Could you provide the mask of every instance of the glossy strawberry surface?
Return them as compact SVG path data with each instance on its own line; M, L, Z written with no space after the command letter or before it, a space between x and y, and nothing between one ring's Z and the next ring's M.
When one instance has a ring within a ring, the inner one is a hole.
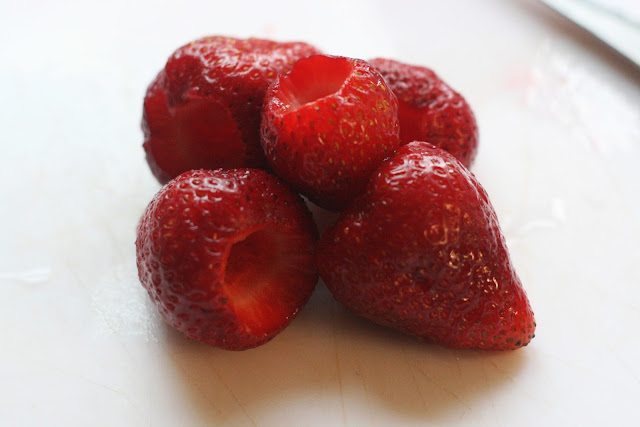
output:
M472 109L462 95L455 91L432 70L421 66L411 65L388 59L377 58L369 61L383 76L399 101L400 138L403 144L415 141L426 141L449 152L469 168L476 156L479 138L477 123Z
M363 60L341 57L315 55L298 61L289 73L281 76L271 85L265 99L262 128L262 144L268 161L276 173L316 204L332 210L340 210L346 207L355 196L362 192L370 175L380 162L391 155L400 145L396 98L388 87L381 75Z
M227 37L213 36L199 39L177 49L149 87L144 100L142 128L144 132L144 148L147 160L154 175L162 184L186 170L201 168L264 168L266 164L259 142L260 116L264 95L268 86L279 74L288 71L295 61L303 57L318 53L317 49L305 43L296 42L284 43L259 39L239 39Z
M268 341L289 324L310 297L318 279L314 257L317 230L310 213L301 198L273 176L261 170L236 169L212 171L200 170L187 172L172 180L160 190L144 212L138 228L136 244L139 278L164 319L189 338L229 350L240 350L255 347Z
M374 174L364 194L342 213L336 224L323 234L318 250L318 266L321 277L336 298L356 313L373 321L448 347L502 350L516 349L528 344L535 332L535 321L527 296L513 267L497 219L486 192L471 173L456 159L448 153L425 142L414 142L400 148L394 157L382 164Z

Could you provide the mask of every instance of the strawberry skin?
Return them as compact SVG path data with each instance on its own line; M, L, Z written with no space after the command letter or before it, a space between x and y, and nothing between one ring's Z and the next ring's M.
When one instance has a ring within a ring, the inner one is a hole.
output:
M264 168L266 164L260 145L260 124L263 99L267 88L277 75L288 71L295 61L303 57L318 53L317 49L307 44L298 42L284 43L252 38L244 40L226 37L212 36L196 40L176 50L148 88L144 101L142 127L144 134L144 148L147 160L154 175L162 184L186 170L201 168L209 169L222 168Z
M165 185L146 208L138 227L136 245L139 278L165 321L192 339L229 350L242 350L266 343L289 324L309 298L318 280L314 256L317 229L303 200L275 177L262 170L250 169L221 170L196 170L183 173Z
M316 55L298 60L289 73L279 77L270 87L265 97L262 127L262 144L266 157L274 171L295 189L320 206L332 210L340 210L346 207L355 196L362 192L370 175L380 162L391 155L400 145L396 98L379 73L363 60L335 56Z
M468 168L471 166L476 156L479 135L475 117L469 105L463 97L449 86L433 71L425 67L411 65L388 59L377 58L369 61L384 77L399 101L400 138L403 145L413 141L427 141L452 154Z
M444 346L456 348L475 348L497 350L511 350L527 345L534 335L535 321L527 296L513 267L494 211L486 193L474 176L456 159L448 153L426 142L414 142L400 148L392 158L382 164L373 175L364 194L355 201L323 235L318 247L317 260L320 275L336 299L359 315L378 323Z

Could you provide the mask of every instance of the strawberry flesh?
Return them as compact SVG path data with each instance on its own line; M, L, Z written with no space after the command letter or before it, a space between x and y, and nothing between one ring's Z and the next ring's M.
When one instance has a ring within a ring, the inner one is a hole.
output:
M297 303L297 295L287 284L292 278L291 271L296 269L299 262L304 264L308 255L308 242L272 228L263 228L254 232L232 246L227 260L224 278L224 291L232 302L237 319L255 333L261 334L280 326L283 313L290 315L289 307Z
M319 99L333 94L339 91L353 70L353 65L345 58L333 58L325 56L316 56L313 61L302 61L296 65L296 70L288 75L287 79L282 79L281 91L282 89L281 98L283 103L288 106L288 111L292 112L296 111L306 104L311 103Z
M251 161L252 154L247 151L238 128L227 107L216 101L192 98L187 102L170 107L163 92L154 89L154 83L145 100L145 110L154 112L147 114L146 122L149 134L144 143L147 159L154 174L163 183L185 171L199 168L206 164L224 168L235 168L254 163L254 167L262 165ZM156 80L160 81L164 78L162 73Z

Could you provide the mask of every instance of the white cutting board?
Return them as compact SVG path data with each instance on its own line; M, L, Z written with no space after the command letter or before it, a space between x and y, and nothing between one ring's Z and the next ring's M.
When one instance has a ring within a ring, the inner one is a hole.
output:
M533 0L502 1L284 2L109 2L8 2L0 15L0 126L2 150L0 157L0 425L100 425L165 426L186 425L345 426L464 425L640 425L640 274L640 72L596 40ZM208 33L307 41L330 53L365 58L380 56L430 66L467 97L476 113L482 139L474 171L491 196L507 238L510 251L537 317L537 336L526 349L505 353L456 351L425 344L358 319L335 302L322 283L294 324L265 346L244 352L227 352L188 341L163 324L136 278L134 241L137 218L158 188L144 161L139 126L144 89L176 47Z

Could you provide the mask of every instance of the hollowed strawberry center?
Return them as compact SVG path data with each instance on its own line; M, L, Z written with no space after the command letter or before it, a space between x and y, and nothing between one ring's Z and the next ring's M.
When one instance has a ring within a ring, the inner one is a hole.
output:
M254 232L232 246L229 254L225 276L225 282L232 285L236 304L251 296L254 290L267 282L271 271L279 256L277 248L277 233L265 228Z
M347 58L316 55L298 61L289 73L281 79L281 99L288 107L290 111L294 111L307 104L338 92L353 70L353 65Z
M239 320L254 332L268 331L283 323L283 319L291 314L291 307L299 303L298 275L300 255L305 250L293 235L271 228L265 227L252 232L231 247L227 260L225 274L225 290Z
M170 178L184 171L193 169L221 167L226 168L235 168L243 166L246 161L245 149L241 134L227 107L218 102L211 100L192 99L171 107L166 106L166 101L162 98L152 105L153 109L148 115L147 119L152 130L151 149L156 163Z

